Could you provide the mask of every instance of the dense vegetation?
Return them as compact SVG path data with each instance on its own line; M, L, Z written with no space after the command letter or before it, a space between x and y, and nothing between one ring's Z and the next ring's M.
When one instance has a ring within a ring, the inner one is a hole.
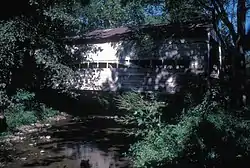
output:
M123 124L131 124L136 125L136 129L132 134L138 137L138 141L131 146L128 156L133 160L136 167L237 167L249 164L249 136L250 130L248 101L249 93L247 90L246 61L245 61L248 48L247 44L249 40L246 29L246 21L248 17L247 13L249 9L250 2L242 0L236 1L225 1L213 0L204 1L194 0L180 1L176 0L158 1L152 1L150 0L143 3L155 5L160 4L164 6L167 12L170 22L182 22L200 20L201 22L205 18L209 18L220 40L224 51L222 67L220 71L219 79L212 79L208 73L205 79L207 82L206 88L198 99L193 99L196 91L187 90L182 92L179 102L170 101L173 97L166 97L163 99L156 95L144 95L133 93L128 93L118 97L118 107L122 110L128 111L125 117L120 120Z
M17 101L16 96L19 101L34 98L33 91L39 89L51 87L52 88L58 85L64 90L68 90L66 84L69 78L73 73L69 66L67 66L65 62L70 58L74 58L68 53L63 44L62 38L66 36L66 34L75 34L79 32L80 21L77 18L75 13L80 2L72 1L31 1L27 0L22 2L12 1L8 1L8 3L1 4L1 8L0 23L0 51L1 55L0 60L0 105L1 113L5 113L10 129L14 125L33 122L36 118L33 112L39 112L39 108L45 108L34 103L37 107L30 107L30 104ZM14 113L24 116L27 115L25 120L21 116L19 119L23 121L14 121L19 123L14 124L12 121L14 120ZM14 4L19 5L18 10L9 7ZM17 91L20 89L27 90L23 92ZM12 9L7 11L2 8L7 8ZM74 6L74 12L71 11ZM33 121L27 121L29 119Z
M130 133L136 136L138 141L131 146L128 156L133 160L136 167L194 167L218 167L231 166L236 167L242 164L247 164L249 157L249 138L250 133L249 116L249 111L247 107L237 111L235 110L225 109L225 107L218 98L218 90L214 89L212 97L209 93L204 94L204 98L199 102L190 102L190 96L187 101L182 99L185 105L180 113L175 112L180 110L178 105L183 102L175 102L175 108L168 108L167 100L163 100L154 95L154 96L149 95L145 96L135 93L126 93L118 98L118 105L121 110L127 110L126 116L118 121L124 124L130 124L137 125L137 129Z
M213 25L224 51L219 79L214 81L210 77L209 71L204 80L207 81L205 89L197 98L192 89L185 90L181 96L179 109L170 101L171 97L160 98L156 95L144 95L129 93L118 97L118 107L128 112L120 121L125 124L134 124L138 128L132 133L138 137L138 141L132 145L129 155L137 167L163 167L167 165L175 167L220 167L243 163L249 158L249 118L246 67L246 53L249 48L248 44L250 32L247 36L246 24L250 2L246 0L133 0L107 0L103 1L93 0L32 0L18 1L10 0L5 4L1 3L0 19L0 114L5 116L10 130L22 124L32 123L39 119L44 119L58 112L37 101L35 92L42 89L53 88L71 94L72 82L77 83L79 78L72 63L84 59L71 53L69 48L65 47L65 37L80 35L88 31L98 28L110 28L127 25L162 23L175 23L210 20ZM82 52L93 50L93 46L87 45L83 47ZM12 8L13 3L18 6L18 10ZM146 45L151 44L144 41Z

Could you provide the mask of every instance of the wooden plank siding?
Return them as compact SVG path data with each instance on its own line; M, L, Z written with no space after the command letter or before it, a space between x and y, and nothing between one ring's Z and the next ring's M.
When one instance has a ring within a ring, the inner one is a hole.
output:
M121 90L126 91L130 90L139 91L162 91L171 93L178 92L177 75L182 76L186 73L187 70L197 74L204 72L204 58L207 54L207 49L206 51L207 44L205 40L201 41L202 40L197 41L191 39L187 40L183 40L178 42L174 41L167 41L161 45L158 52L159 58L149 56L151 55L139 56L132 52L133 48L125 56L121 57L117 54L118 48L122 46L119 42L115 45L110 43L96 44L97 46L102 48L102 51L89 55L89 60L79 63L78 67L84 82L77 86L77 89L84 90L95 90L114 91ZM111 47L111 45L115 46L117 47Z

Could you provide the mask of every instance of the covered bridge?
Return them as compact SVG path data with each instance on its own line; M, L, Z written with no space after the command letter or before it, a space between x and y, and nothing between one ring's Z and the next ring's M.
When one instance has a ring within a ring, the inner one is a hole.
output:
M191 74L199 76L212 73L215 78L219 74L221 62L221 49L214 32L211 24L205 23L190 24L173 24L147 25L134 28L132 27L124 27L102 30L97 30L88 33L80 37L67 38L68 45L72 47L72 52L77 53L82 56L81 61L75 63L81 75L82 79L76 87L76 89L83 90L124 91L131 90L140 92L149 91L157 91L170 93L174 93L180 90L183 85L187 84L184 79ZM86 46L92 47L92 50L87 52L81 52L83 45L86 49Z

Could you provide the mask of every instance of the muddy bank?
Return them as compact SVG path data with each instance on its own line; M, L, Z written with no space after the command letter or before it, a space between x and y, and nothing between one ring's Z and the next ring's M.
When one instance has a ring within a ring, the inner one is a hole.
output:
M122 154L128 150L128 145L134 140L124 132L128 130L114 121L114 117L104 116L94 116L90 117L74 118L71 116L65 116L65 118L57 121L52 121L41 126L35 124L27 129L25 133L20 131L22 135L18 135L19 139L5 139L6 147L10 148L4 156L8 156L10 158L5 158L5 163L4 167L9 168L20 167L27 167L38 168L43 167L48 168L57 167L80 168L81 161L87 161L92 168L110 168L131 167L128 158L125 158ZM36 130L31 131L32 128Z

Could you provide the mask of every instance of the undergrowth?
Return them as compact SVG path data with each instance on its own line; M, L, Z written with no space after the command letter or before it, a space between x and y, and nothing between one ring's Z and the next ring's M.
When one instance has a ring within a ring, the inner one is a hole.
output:
M146 99L145 96L135 93L127 93L127 94L120 96L118 100L118 108L128 111L121 121L123 124L134 123L138 129L131 133L138 137L138 141L131 146L128 155L134 163L134 167L210 167L239 166L241 160L247 161L249 157L248 154L250 151L250 122L244 115L238 116L238 112L225 110L223 106L215 100L211 99L206 95L202 102L184 109L182 113L176 119L176 123L169 123L161 117L163 113L169 113L161 109L162 105L167 105L156 99Z
M4 114L5 115L9 131L13 130L18 127L22 125L28 125L37 122L38 120L43 121L49 118L58 114L58 111L48 107L44 104L40 103L39 102L35 100L35 94L27 91L21 90L19 90L15 95L11 97L10 105L5 109Z

